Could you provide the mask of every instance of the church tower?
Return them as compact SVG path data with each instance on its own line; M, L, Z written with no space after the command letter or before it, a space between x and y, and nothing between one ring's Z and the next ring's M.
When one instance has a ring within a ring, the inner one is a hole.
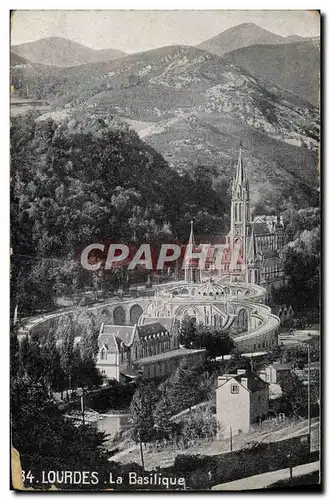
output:
M244 240L249 233L251 225L250 202L249 183L246 177L242 156L242 146L240 146L238 160L236 168L236 175L233 182L232 188L231 211L231 234L234 238L238 236Z
M198 268L198 264L195 263L193 258L191 259L187 267L187 269L185 269L185 281L188 282L192 283L201 281L200 272ZM193 227L193 221L191 221L191 226L189 239L188 244L192 250L196 249L196 245L194 236Z
M241 279L244 281L249 281L247 269L248 259L251 264L251 260L247 258L247 253L250 253L252 242L249 240L254 238L252 229L250 207L250 203L249 182L246 176L242 155L242 144L240 144L239 154L237 163L235 177L232 186L231 213L230 246L231 251L239 240L241 243L241 252L239 268L241 272Z

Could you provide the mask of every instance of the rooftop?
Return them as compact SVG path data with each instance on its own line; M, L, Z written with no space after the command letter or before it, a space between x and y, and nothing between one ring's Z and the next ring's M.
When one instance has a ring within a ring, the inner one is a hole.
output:
M162 360L169 359L177 357L187 356L192 355L198 353L205 352L205 349L191 349L182 348L174 350L152 356L146 357L138 360L133 364L142 364L142 365L160 361Z
M225 383L234 378L237 381L242 384L242 379L247 379L247 389L252 392L256 392L265 389L269 384L260 378L255 372L244 370L239 370L239 373L234 374L225 374L218 377L218 381L221 380L226 380Z
M138 332L140 338L146 337L150 335L155 335L164 333L168 333L166 328L164 327L162 323L157 321L157 322L154 321L152 322L137 326Z
M157 315L157 322L161 323L165 329L171 332L174 324L174 317L158 317ZM155 322L155 318L154 317L150 317L144 316L142 325L150 324Z
M133 342L134 332L135 326L121 325L103 325L103 328L101 328L99 339L99 344L102 343L102 344L112 336L116 337L127 346Z

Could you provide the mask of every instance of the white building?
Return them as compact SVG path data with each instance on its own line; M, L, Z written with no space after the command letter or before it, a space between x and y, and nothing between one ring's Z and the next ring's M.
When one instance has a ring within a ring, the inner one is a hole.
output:
M269 389L268 383L261 379L256 373L244 370L237 370L237 374L225 374L218 377L218 386L216 390L216 415L219 426L219 436L225 438L229 438L231 433L233 435L250 432L250 425L266 417L268 413Z

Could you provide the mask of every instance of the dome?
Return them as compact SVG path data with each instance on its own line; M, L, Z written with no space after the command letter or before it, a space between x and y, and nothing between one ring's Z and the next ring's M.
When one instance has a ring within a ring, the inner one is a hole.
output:
M195 295L208 297L212 296L215 297L222 296L226 295L225 289L221 285L217 284L211 280L210 280L205 283L204 283L197 288Z

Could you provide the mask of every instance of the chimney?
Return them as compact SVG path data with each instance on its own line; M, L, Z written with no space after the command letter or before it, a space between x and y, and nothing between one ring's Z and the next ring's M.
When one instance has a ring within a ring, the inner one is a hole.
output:
M247 388L248 386L248 378L246 377L242 378L241 379L241 385Z

